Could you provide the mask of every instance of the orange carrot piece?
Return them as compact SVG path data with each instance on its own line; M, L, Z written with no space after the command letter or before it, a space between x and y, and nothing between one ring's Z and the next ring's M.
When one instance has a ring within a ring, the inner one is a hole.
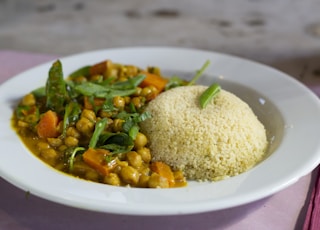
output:
M147 76L146 77L141 83L140 86L143 87L149 86L151 85L157 88L160 92L163 91L168 81L166 78L164 78L161 76L144 71L141 73Z
M84 108L87 109L93 110L94 106L100 106L104 103L105 99L103 98L94 98L93 103L92 105L92 103L86 95L84 98Z
M152 171L157 173L161 176L167 178L170 187L173 187L175 183L175 180L174 175L170 167L166 164L164 162L156 161L151 163L150 168Z
M37 126L37 133L39 137L44 138L54 138L59 136L60 134L58 127L59 120L58 117L57 113L51 110L49 110L41 117L39 122Z
M101 62L94 65L90 67L89 72L91 76L94 75L104 74L106 71L108 67L109 63L110 62L106 60L106 61Z
M103 149L97 149L89 148L82 156L85 163L86 163L93 168L98 172L103 175L108 175L112 169L117 165L113 163L107 163L106 161L106 157L111 153L107 150Z

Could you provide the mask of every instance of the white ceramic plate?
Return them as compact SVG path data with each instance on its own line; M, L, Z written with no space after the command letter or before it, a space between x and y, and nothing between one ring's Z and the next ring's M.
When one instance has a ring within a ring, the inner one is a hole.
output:
M74 178L61 173L49 167L38 159L23 145L10 125L10 121L14 107L19 99L28 92L45 84L48 71L52 63L47 63L22 73L12 78L0 86L0 147L0 172L2 177L11 183L24 190L43 198L66 205L91 210L111 213L141 215L167 215L196 213L233 207L260 199L275 193L294 183L301 177L313 170L320 163L320 142L318 137L320 129L320 104L318 98L304 86L290 77L274 69L247 60L218 53L186 49L152 47L148 48L132 48L114 49L90 52L72 56L61 59L65 75L85 65L92 64L108 59L121 63L137 65L144 68L150 65L159 66L165 73L176 74L189 78L203 65L206 60L210 60L211 64L200 83L207 84L218 81L225 89L233 92L249 104L267 128L269 138L272 142L268 157L261 163L249 171L238 176L214 183L189 182L188 187L169 189L141 189L109 186Z

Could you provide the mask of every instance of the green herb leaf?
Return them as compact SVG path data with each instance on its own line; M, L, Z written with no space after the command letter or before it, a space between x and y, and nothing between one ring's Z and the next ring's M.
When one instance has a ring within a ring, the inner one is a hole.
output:
M130 89L134 89L138 86L139 86L142 81L146 78L146 76L141 74L142 75L138 75L132 78L130 78L126 81L122 82L118 82L114 83L111 87L114 89L123 90Z
M205 108L210 101L211 100L220 92L221 88L218 84L215 83L210 86L201 94L199 100L200 98L200 105L202 109Z
M78 155L78 153L83 151L86 149L83 147L77 147L73 149L69 158L69 170L70 172L73 171L74 160L77 153Z
M114 89L111 87L93 83L91 82L85 82L81 84L75 86L75 90L76 90L81 94L87 96L92 96L100 98L111 98L117 96L127 96L131 95L136 92L136 89L135 88L129 89Z
M113 146L118 145L126 148L127 149L132 148L133 146L133 142L132 138L126 133L122 132L120 133L110 133L104 134L101 138L101 142L103 143L99 148L103 147L103 145L105 149L106 147L104 146L112 144ZM113 150L115 150L114 148Z

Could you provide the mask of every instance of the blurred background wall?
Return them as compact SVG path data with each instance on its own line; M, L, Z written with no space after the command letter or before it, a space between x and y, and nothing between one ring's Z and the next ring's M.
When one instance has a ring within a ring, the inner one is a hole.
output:
M173 46L202 49L232 54L268 64L297 75L296 68L304 69L306 64L313 66L315 62L319 63L320 49L320 0L314 0L174 0L89 0L0 0L0 49L66 55L92 50L118 47L135 46ZM309 70L314 72L315 66Z

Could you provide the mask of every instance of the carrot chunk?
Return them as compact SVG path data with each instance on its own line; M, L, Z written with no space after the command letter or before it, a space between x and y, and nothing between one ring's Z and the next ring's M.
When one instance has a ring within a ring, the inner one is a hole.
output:
M42 116L37 126L37 133L39 137L44 138L54 138L59 136L60 134L58 127L58 123L59 121L57 113L51 110L49 110Z
M117 165L113 162L108 163L106 160L106 157L111 153L107 150L103 149L96 149L90 148L82 155L84 162L85 162L90 166L96 170L98 172L103 175L108 175L112 169Z
M102 74L103 75L106 71L110 65L110 61L104 61L99 63L98 63L90 67L89 71L90 75L90 76Z
M141 73L147 76L146 77L141 83L140 86L143 87L149 86L151 85L157 88L160 92L163 91L168 81L166 78L164 78L161 76L144 71Z
M95 106L99 106L104 105L102 104L106 101L105 100L104 98L94 98L92 103L89 99L89 97L85 96L84 99L84 108L87 109L93 110Z
M175 183L175 180L174 175L170 167L166 164L164 162L156 161L151 163L150 168L152 171L157 173L161 176L167 178L170 187L173 187Z

